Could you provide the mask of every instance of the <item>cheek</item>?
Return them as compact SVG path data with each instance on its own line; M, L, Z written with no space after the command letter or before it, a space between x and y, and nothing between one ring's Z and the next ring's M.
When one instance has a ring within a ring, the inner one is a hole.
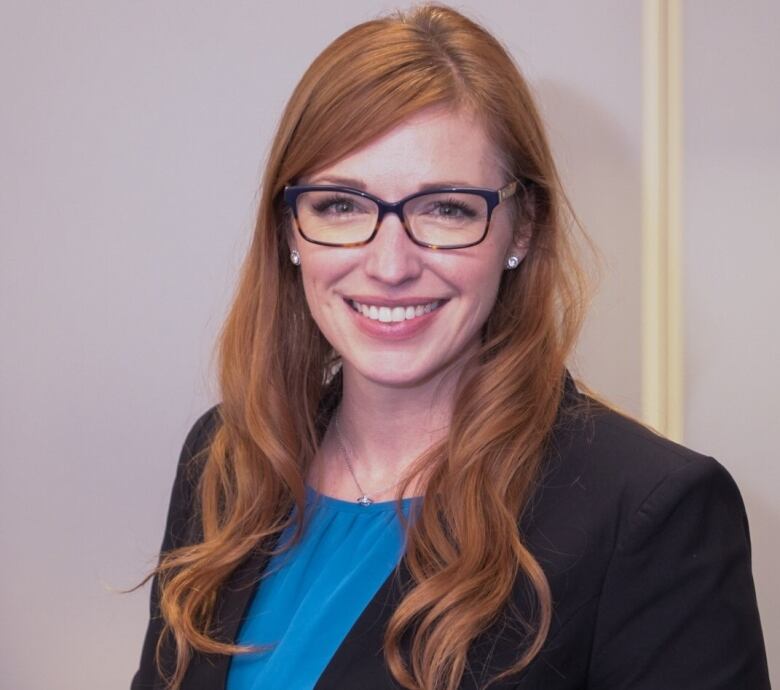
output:
M500 270L491 269L491 270L481 273L475 285L475 290L478 295L479 304L478 308L480 321L484 322L493 308L497 294L500 280Z
M484 251L450 267L450 273L453 283L458 286L462 295L479 304L479 309L490 309L495 298L502 273L503 259L498 247L491 245L485 245Z
M503 242L500 246L496 244L486 245L486 254L470 273L468 279L468 283L475 302L475 311L474 318L479 321L478 327L484 324L493 309L503 274L503 270L506 248Z
M339 298L333 289L343 275L350 269L342 262L335 260L332 254L327 255L319 252L314 252L302 257L302 278L305 295L310 310L315 318L326 317L339 305L334 302Z
M303 280L304 290L309 309L316 318L322 313L325 307L324 292L326 283L323 283L323 276L310 270L304 273Z
M310 271L303 274L303 285L305 297L309 313L320 332L332 347L336 347L339 336L337 322L333 315L335 310L326 297L325 286L321 281L325 278L321 274Z

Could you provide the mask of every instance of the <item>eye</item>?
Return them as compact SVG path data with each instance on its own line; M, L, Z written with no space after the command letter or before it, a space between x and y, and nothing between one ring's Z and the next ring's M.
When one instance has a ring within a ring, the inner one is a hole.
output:
M441 199L437 200L432 200L430 204L427 204L424 213L444 219L460 219L464 220L473 218L478 215L476 210L467 203L461 200L451 199Z
M352 195L333 194L323 198L312 200L311 209L319 215L341 216L359 214L368 212L366 204L362 203L360 198Z

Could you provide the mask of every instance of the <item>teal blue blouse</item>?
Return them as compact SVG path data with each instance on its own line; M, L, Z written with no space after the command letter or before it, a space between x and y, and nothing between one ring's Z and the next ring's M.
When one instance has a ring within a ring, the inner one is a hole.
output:
M305 527L301 542L287 552L272 557L260 582L238 635L238 644L261 644L276 643L269 652L233 656L227 680L227 690L282 690L312 688L355 621L397 564L404 551L404 538L394 501L379 502L366 506L320 494L306 486ZM403 512L409 518L412 504L421 501L422 497L403 499ZM286 543L294 529L294 523L280 535L279 544Z

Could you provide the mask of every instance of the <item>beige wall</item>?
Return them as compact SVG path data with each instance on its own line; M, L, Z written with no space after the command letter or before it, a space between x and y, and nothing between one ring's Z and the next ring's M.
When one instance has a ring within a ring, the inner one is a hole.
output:
M731 471L742 490L751 526L754 572L773 681L780 685L780 591L778 584L777 536L780 531L780 453L775 435L780 421L778 345L780 337L780 80L777 73L780 66L780 4L772 0L735 3L724 0L687 0L684 4L684 216L685 410L685 443L718 457Z
M0 574L0 611L15 624L0 623L0 690L88 690L127 686L137 663L147 612L148 591L125 597L105 589L132 585L156 558L177 454L190 423L216 396L208 357L249 235L262 162L283 103L310 60L341 30L396 3L359 0L323 3L75 2L3 0L0 10L0 304L0 435L3 451L0 472L0 549L8 566ZM697 35L732 74L728 88L686 90L686 110L711 128L687 138L686 225L690 225L685 293L688 381L686 441L716 456L734 472L743 487L754 530L757 574L768 638L775 652L779 619L770 582L774 567L768 535L777 527L768 425L777 368L769 357L778 283L770 265L777 248L769 207L776 209L777 152L762 146L776 120L760 115L778 102L768 62L754 40L764 13L777 12L765 1L751 21L728 12L728 2L688 4L690 17L701 16ZM494 1L457 3L496 31L514 53L536 90L574 207L605 257L605 275L575 361L578 373L624 408L639 415L641 394L641 3L616 0ZM711 69L714 61L704 52L697 69ZM741 71L727 58L739 54Z

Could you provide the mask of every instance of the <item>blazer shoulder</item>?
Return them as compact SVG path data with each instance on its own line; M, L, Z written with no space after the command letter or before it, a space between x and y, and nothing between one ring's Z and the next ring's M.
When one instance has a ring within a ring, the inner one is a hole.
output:
M159 556L159 561L169 551L201 540L201 531L195 508L195 498L197 486L209 443L219 424L220 408L217 403L198 417L187 434L182 446L172 488L165 528ZM143 644L139 666L131 681L131 690L156 690L163 687L155 659L158 640L164 628L159 605L159 576L155 573L151 587L149 607L149 620ZM167 673L172 672L175 656L169 644L165 644L162 649L163 661Z
M189 484L196 482L202 470L202 466L212 439L220 423L220 416L221 404L217 403L201 414L193 424L186 436L180 453L177 471L176 483Z
M564 484L578 487L588 499L590 506L601 504L605 510L617 511L622 518L631 519L654 496L656 501L663 495L670 508L694 487L703 491L716 486L741 500L736 484L727 469L715 458L671 440L638 421L577 390L567 398L553 432L550 457L544 475L558 486Z
M196 497L197 488L208 454L208 449L214 434L220 425L220 403L217 403L201 414L193 424L186 436L179 456L176 473L171 492L163 551L200 540L197 532Z
M208 409L199 416L193 424L186 437L183 447L183 454L192 457L205 448L216 430L220 422L221 403L217 403Z

